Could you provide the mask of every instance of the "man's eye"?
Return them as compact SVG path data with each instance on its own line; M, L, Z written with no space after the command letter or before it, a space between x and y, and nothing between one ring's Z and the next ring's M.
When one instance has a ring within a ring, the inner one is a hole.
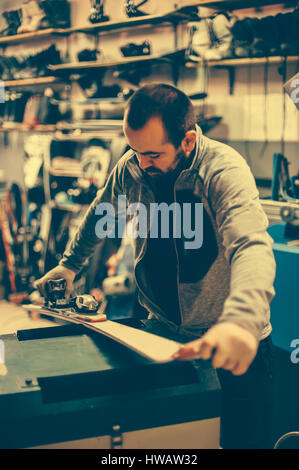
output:
M159 157L160 155L161 154L157 154L155 155L150 155L150 158L155 159Z

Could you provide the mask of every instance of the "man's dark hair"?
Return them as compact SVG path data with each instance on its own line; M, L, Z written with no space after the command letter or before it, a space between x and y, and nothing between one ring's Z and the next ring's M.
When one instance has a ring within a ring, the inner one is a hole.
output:
M161 83L155 83L146 85L137 90L129 99L126 108L127 113L126 117L129 127L134 130L138 130L143 128L150 118L156 117L160 117L164 126L169 141L178 149L187 131L195 129L196 119L193 105L188 97L180 90L170 85Z

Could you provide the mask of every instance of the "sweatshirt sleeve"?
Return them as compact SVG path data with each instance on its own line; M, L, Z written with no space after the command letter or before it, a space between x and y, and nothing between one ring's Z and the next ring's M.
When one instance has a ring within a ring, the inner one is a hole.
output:
M117 226L118 214L118 196L123 194L119 176L119 166L116 165L109 176L104 188L98 192L98 194L89 207L75 235L68 245L59 264L68 268L77 273L79 272L87 260L94 252L97 245L105 240L105 237L99 237L99 233L96 229L96 226L100 218L99 212L97 210L97 206L101 203L109 203L114 211L115 216L111 222L115 222L115 227Z
M270 313L269 305L275 294L273 285L275 277L275 271L276 267L272 247L273 240L267 232L268 221L259 200L259 194L252 174L246 162L238 161L234 164L222 165L222 170L216 172L210 182L209 197L216 217L216 221L225 251L225 255L231 267L230 293L224 304L223 311L217 322L233 322L251 331L259 341L262 330L268 322Z

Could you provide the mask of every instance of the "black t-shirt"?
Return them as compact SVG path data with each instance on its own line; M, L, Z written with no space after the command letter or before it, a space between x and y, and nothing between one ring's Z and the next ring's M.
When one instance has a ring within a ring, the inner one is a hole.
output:
M183 227L183 216L181 220L181 232L182 236L179 238L173 238L173 212L169 211L169 238L162 238L160 233L161 225L161 220L159 217L159 225L158 238L147 237L147 249L143 261L146 272L146 276L150 279L155 302L159 305L168 319L179 325L181 324L181 318L178 295L178 282L183 283L193 283L202 279L208 271L218 254L218 248L215 233L209 216L205 209L203 209L203 244L199 249L185 248L185 241ZM191 229L195 230L195 203L200 203L201 199L194 195L192 190L178 190L176 193L176 201L174 194L174 184L176 179L182 168L178 168L178 171L174 173L169 177L165 177L157 179L148 179L149 184L154 194L156 203L166 202L169 205L174 202L178 203L182 206L183 203L191 203Z
M151 281L151 285L154 295L156 303L161 307L167 318L177 324L181 324L178 295L178 270L177 255L175 245L176 241L173 237L172 224L172 213L170 210L169 228L169 238L162 238L160 233L161 227L161 220L159 217L158 232L158 238L154 238L148 237L147 242L147 250L144 259L144 265ZM155 185L151 184L155 197L157 203L165 202L168 204L174 203L174 181L168 181L168 184Z

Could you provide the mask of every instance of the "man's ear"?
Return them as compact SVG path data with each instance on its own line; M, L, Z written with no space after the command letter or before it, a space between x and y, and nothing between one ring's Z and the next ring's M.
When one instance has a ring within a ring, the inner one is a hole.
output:
M181 144L182 148L187 156L189 156L193 150L195 146L197 135L196 131L194 130L190 130L186 132L184 139L183 139Z

